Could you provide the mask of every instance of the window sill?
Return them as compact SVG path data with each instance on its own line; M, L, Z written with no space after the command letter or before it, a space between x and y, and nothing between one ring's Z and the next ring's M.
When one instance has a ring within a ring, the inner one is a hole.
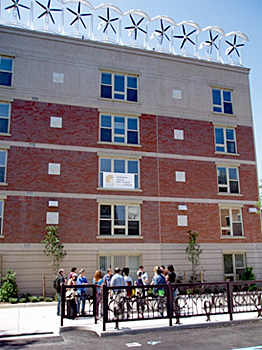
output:
M0 186L7 186L9 184L5 182L0 182Z
M14 89L14 87L12 86L0 85L0 88L10 89Z
M2 238L6 238L5 237L4 235L0 235L0 239Z
M124 192L122 191L129 192L143 192L143 190L141 189L121 189L109 188L105 188L97 187L97 190L108 191L119 191Z
M234 117L235 119L236 115L234 114L228 114L220 112L216 112L212 111L212 114L218 116L230 117Z
M108 101L115 102L126 103L134 105L141 105L141 103L139 102L132 101L122 100L114 99L99 97L98 99L103 101L107 101L108 103Z
M246 239L246 237L244 236L220 236L221 239Z
M244 195L242 194L227 193L225 192L220 192L218 193L217 194L217 195L228 196L234 196L241 197Z
M239 157L241 155L237 153L233 153L221 152L215 151L215 154L229 156L235 156Z
M120 143L108 142L98 141L97 144L108 145L122 146L131 147L140 147L138 148L143 147L140 144L136 145L136 144Z
M98 239L114 239L112 240L117 239L144 239L144 237L142 236L113 236L115 235L111 236L113 235L109 236L99 236L101 235L95 237Z

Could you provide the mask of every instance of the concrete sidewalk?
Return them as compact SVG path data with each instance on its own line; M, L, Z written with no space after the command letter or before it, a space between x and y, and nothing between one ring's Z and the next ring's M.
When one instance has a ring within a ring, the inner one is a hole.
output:
M179 326L175 324L175 318L173 321L173 327L169 327L169 319L150 320L123 322L119 322L119 330L115 330L115 323L110 323L106 325L106 332L102 331L102 323L94 324L94 319L91 317L86 317L75 320L64 319L64 326L60 328L60 317L56 315L56 302L44 303L31 303L10 305L8 304L0 304L0 340L11 337L42 336L59 336L61 332L73 329L82 329L94 332L100 336L106 336L134 332L144 332L162 329L166 330L186 328L206 327L222 325L228 325L233 323L246 322L262 321L262 318L258 318L256 313L242 313L233 315L234 321L229 321L229 315L221 315L211 316L211 322L206 322L206 317L204 316L181 318Z

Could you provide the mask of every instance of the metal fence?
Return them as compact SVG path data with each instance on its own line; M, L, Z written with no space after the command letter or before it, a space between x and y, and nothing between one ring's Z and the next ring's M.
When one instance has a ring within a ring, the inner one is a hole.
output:
M234 313L249 312L257 312L260 317L262 313L262 281L228 281L226 282L211 282L183 284L149 285L143 286L109 287L105 285L102 287L92 284L88 284L79 286L62 286L61 297L61 326L63 326L63 318L70 318L69 310L70 306L70 301L66 300L66 291L85 287L84 299L85 297L85 314L77 317L93 317L96 324L99 319L103 324L103 330L106 331L106 324L115 322L117 329L120 322L155 319L168 319L171 327L174 318L178 324L181 318L197 316L206 316L206 320L210 322L212 315L228 314L231 321ZM79 297L75 296L75 303L80 302Z

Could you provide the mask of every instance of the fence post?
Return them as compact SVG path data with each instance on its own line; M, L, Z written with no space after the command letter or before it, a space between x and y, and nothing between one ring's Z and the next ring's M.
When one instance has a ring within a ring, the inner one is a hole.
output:
M97 312L98 308L97 301L98 300L97 296L97 292L96 288L97 288L96 286L92 286L93 298L93 316L95 320L95 325L97 322Z
M167 282L167 308L169 320L169 326L172 326L173 310L173 290L172 286L170 282Z
M228 307L228 312L230 316L230 321L234 320L233 319L233 300L232 295L233 291L231 283L228 279L226 282L227 293Z
M103 331L106 331L106 325L108 318L108 290L107 285L103 285L102 289L103 295L102 293L103 298L102 301L103 309L102 313L103 312L102 316L103 320Z
M60 309L61 315L61 326L63 326L63 320L65 316L65 291L66 289L64 284L62 284L61 287L61 306L60 304L61 311Z

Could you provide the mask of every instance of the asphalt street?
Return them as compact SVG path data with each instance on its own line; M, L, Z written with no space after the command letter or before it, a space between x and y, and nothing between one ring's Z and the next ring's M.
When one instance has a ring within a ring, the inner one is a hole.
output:
M210 327L179 330L174 328L168 331L157 331L144 333L128 334L100 337L93 333L88 331L72 330L61 333L61 336L50 338L13 339L0 341L0 345L1 349L43 349L47 350L56 349L82 349L89 350L100 349L119 350L131 348L134 349L164 349L189 350L193 349L210 350L218 350L241 349L249 348L249 350L254 349L262 349L262 326L261 322L251 322L244 324L237 324L220 327Z

